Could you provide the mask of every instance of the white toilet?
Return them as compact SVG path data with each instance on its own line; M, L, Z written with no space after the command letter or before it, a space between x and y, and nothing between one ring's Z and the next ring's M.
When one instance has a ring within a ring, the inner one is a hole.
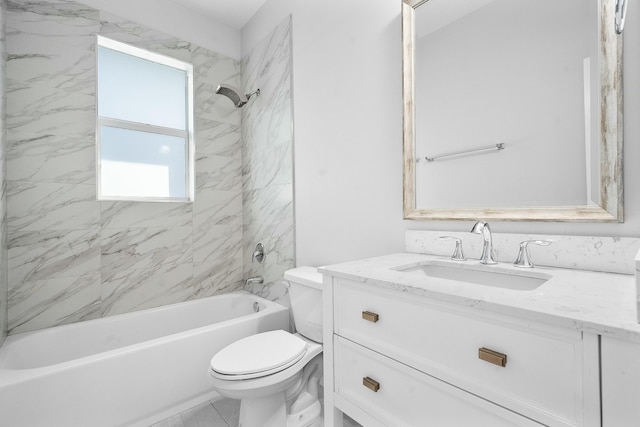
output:
M261 333L244 338L229 345L214 355L210 362L209 379L214 388L223 396L241 400L240 415L240 427L322 427L322 419L317 387L322 375L322 275L313 267L300 267L285 272L284 277L288 284L293 316L297 333L293 334L282 330Z

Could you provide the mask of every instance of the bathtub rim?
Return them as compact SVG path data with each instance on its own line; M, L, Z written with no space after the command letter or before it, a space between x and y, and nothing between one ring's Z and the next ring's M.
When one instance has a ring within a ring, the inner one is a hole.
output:
M201 334L207 330L219 329L233 322L257 315L264 315L281 311L289 311L289 307L242 290L238 291L171 304L95 319L15 334L7 336L0 349L0 388L41 376L55 373L107 359L113 357L121 357L140 349L152 347L163 342L171 342ZM58 328L66 328L87 327L86 323L93 323L107 320L111 317L121 316L126 317L138 317L149 311L165 311L175 307L183 306L197 302L203 303L207 300L225 295L234 295L235 293L257 299L266 306L260 311L241 316L159 337L96 353L48 365L28 368L8 368L3 366L3 362L8 353L8 349L12 344L29 337L40 334L54 334Z

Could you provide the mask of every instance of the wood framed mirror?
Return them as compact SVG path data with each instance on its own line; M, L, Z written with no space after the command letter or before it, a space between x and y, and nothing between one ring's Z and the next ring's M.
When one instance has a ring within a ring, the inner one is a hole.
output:
M622 81L622 36L615 31L616 0L575 0L566 6L573 15L567 15L554 0L526 0L522 2L503 0L402 0L403 80L403 210L405 220L466 220L623 222L622 152L623 148ZM588 5L584 10L577 10L575 1ZM438 7L446 3L448 9L444 13ZM573 46L571 37L583 44ZM485 150L500 144L503 149ZM525 33L527 27L539 33Z

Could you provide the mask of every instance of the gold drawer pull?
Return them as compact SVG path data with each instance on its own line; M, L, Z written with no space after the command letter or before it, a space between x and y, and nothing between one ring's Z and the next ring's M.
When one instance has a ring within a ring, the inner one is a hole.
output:
M507 355L502 353L497 352L484 347L479 349L479 357L480 359L498 366L505 367L507 362Z
M376 313L368 311L362 311L362 317L363 319L374 323L378 321L379 319L379 315Z
M377 392L380 388L380 383L369 377L364 377L363 380L363 385L368 388L374 392Z

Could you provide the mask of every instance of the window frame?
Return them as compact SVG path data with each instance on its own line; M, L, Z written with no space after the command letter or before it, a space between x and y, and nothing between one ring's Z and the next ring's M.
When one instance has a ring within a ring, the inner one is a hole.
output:
M107 38L96 34L97 39L95 56L96 64L96 125L95 129L96 135L96 193L98 201L127 201L150 202L193 202L195 193L195 149L194 126L194 109L193 105L194 91L193 65L177 59ZM137 58L174 68L185 72L186 76L185 98L186 106L186 130L182 130L144 123L104 117L100 116L98 109L99 92L98 87L98 56L100 47L133 56ZM102 189L101 126L185 138L185 197L130 196L124 196L102 195Z

